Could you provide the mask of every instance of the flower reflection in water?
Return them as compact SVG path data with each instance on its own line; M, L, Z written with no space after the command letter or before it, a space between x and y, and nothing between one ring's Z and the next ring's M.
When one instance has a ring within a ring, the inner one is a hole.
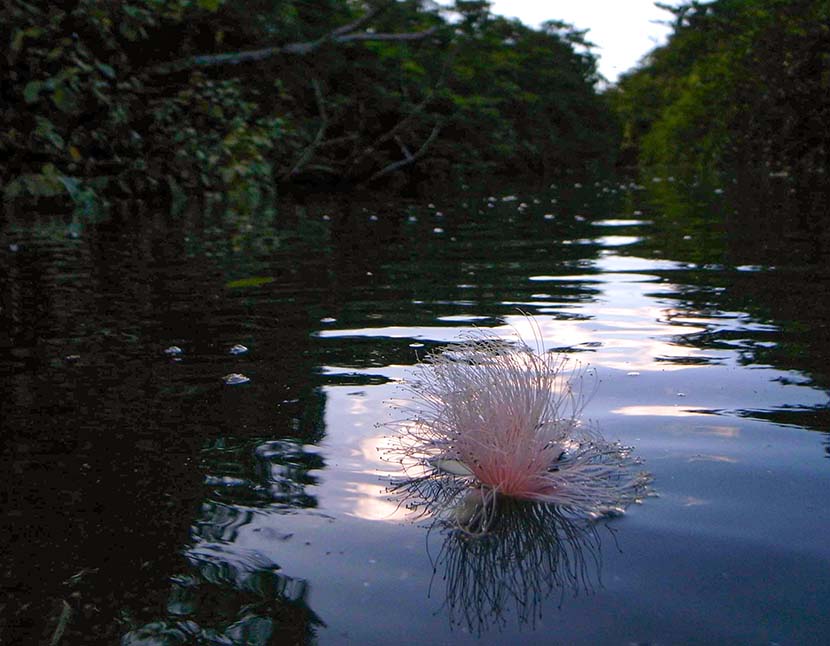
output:
M507 622L512 611L518 624L533 627L541 615L544 601L558 591L561 603L567 593L575 596L581 592L590 593L599 582L601 559L599 532L595 520L569 517L552 504L502 498L497 502L498 512L487 534L474 536L454 529L443 528L443 540L439 553L431 559L436 576L441 576L446 594L445 606L450 622L475 634L481 634L491 626L500 627Z

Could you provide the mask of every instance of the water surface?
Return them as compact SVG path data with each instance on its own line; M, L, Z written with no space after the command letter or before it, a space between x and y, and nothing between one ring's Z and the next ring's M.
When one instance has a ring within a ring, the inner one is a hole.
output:
M0 636L11 643L110 643L141 644L702 643L821 644L830 629L830 515L826 503L830 474L828 246L787 186L772 187L760 205L738 184L721 191L662 178L650 185L609 181L442 196L409 203L343 199L280 203L273 220L228 215L210 203L175 217L133 205L79 229L53 217L11 214L0 231L3 506L4 515ZM470 544L409 517L386 492L389 465L382 457L401 384L418 358L476 326L509 338L533 334L526 315L533 316L547 345L589 364L600 382L584 413L607 437L637 448L659 494L607 522L570 528L551 517L548 531L518 529L500 544ZM225 384L234 373L246 376L247 384Z

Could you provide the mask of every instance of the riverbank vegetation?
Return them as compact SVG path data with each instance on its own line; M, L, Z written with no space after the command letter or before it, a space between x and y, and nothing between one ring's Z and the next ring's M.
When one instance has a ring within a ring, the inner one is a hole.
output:
M106 196L157 195L168 196L218 190L239 204L258 200L281 184L311 183L328 187L372 183L399 188L405 178L431 179L478 173L556 173L567 167L597 165L613 158L615 129L604 99L596 93L596 60L581 33L555 20L536 30L490 13L487 2L459 0L448 10L424 1L264 0L236 3L221 0L132 0L108 3L80 0L47 3L12 0L3 3L0 40L9 45L1 62L4 130L0 135L3 163L0 175L6 200L22 197L68 197L80 204Z
M683 167L699 173L714 169L753 169L782 176L797 173L823 172L830 167L830 5L824 0L716 0L708 3L695 0L674 7L663 6L673 17L673 32L666 45L651 52L640 67L624 76L610 95L623 127L621 160L653 167Z
M69 202L87 212L112 199L135 197L165 201L208 193L221 194L235 209L250 210L287 188L350 189L360 185L395 191L425 181L531 175L544 178L611 167L684 168L696 174L739 168L776 176L824 171L830 163L830 10L824 0L694 0L666 9L674 27L667 44L652 51L638 67L611 87L599 77L594 52L584 33L554 19L535 29L491 13L486 0L458 0L444 7L427 0L253 0L239 4L223 0L63 0L56 2L7 0L0 5L0 41L6 45L0 64L3 128L0 132L0 184L5 202Z

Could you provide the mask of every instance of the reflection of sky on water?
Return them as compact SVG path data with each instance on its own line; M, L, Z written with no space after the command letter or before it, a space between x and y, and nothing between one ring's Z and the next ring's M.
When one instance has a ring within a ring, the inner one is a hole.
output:
M382 425L399 414L393 406L407 400L400 384L412 374L402 357L415 360L431 347L455 341L474 324L508 339L520 335L531 344L537 331L548 348L566 350L596 369L600 384L585 413L608 438L634 446L654 476L660 497L632 510L619 526L619 536L600 554L598 544L588 557L601 560L613 573L587 597L557 594L555 574L542 581L532 601L537 630L521 637L528 643L545 643L551 628L565 643L646 642L663 621L666 634L699 637L700 613L690 612L687 601L707 593L711 605L733 604L728 632L733 637L751 634L768 616L767 597L757 577L775 581L790 598L801 593L791 580L813 569L812 557L826 565L823 531L827 516L816 507L826 496L827 465L821 463L820 438L756 419L761 412L826 405L826 393L805 385L803 376L752 363L751 349L772 343L777 328L738 311L693 308L685 299L684 274L695 269L686 263L616 255L612 248L637 243L640 237L608 235L586 241L605 248L594 258L553 272L525 276L529 291L513 300L500 291L501 315L473 298L410 301L431 315L432 324L404 325L381 321L375 326L339 327L335 320L313 335L318 343L384 340L398 361L384 361L382 353L366 364L351 358L318 367L325 407L324 437L314 448L263 442L252 448L260 481L214 481L214 502L205 505L187 557L204 570L221 572L226 584L245 591L254 572L278 574L284 603L309 607L320 622L319 643L422 643L421 637L400 638L400 626L419 626L419 634L446 635L447 618L467 628L452 634L457 643L475 643L475 630L485 631L495 615L507 635L527 618L503 608L504 599L496 594L485 604L476 585L498 586L505 581L526 581L518 563L499 570L469 551L441 552L446 536L431 534L386 489L398 466L382 459L389 435ZM789 578L771 575L764 566L769 554L778 554ZM433 587L435 566L467 579ZM747 501L761 501L774 511L774 522ZM740 574L744 569L755 572L749 592ZM813 501L813 516L790 502ZM625 605L628 618L609 620ZM635 226L640 223L622 221L601 226ZM707 558L707 571L701 574L698 559ZM475 284L459 285L473 296ZM637 586L644 578L652 582L646 590ZM456 604L449 612L442 596ZM727 579L710 579L717 570Z
M655 370L683 370L702 364L736 361L738 356L684 342L684 337L693 340L697 335L727 332L733 336L742 333L774 332L777 328L753 320L744 313L715 311L707 312L689 311L682 303L683 287L666 279L673 271L688 270L688 264L602 253L598 258L580 266L578 273L527 276L527 280L539 286L549 284L555 288L552 293L539 292L531 295L531 300L502 301L501 305L537 315L536 322L547 347L590 352L589 362L594 366L632 371ZM455 341L464 328L445 326L450 322L474 324L490 327L496 322L492 317L476 314L474 301L463 302L472 312L464 315L440 314L442 302L419 302L422 306L436 308L435 326L381 326L368 328L328 329L317 332L320 338L376 337L413 339L444 343ZM528 342L535 333L522 315L500 317L505 326L493 328L494 333L510 338L517 331ZM748 347L758 346L766 341L733 338L722 343ZM568 296L563 290L571 290L575 297Z
M31 590L9 599L2 620L26 619L48 641L65 597L74 611L61 644L82 641L83 625L142 632L171 643L226 643L412 644L559 643L819 643L827 633L830 563L827 542L830 453L827 404L826 304L819 298L828 273L784 235L752 243L741 229L727 245L713 218L696 223L700 208L676 218L641 204L587 205L587 194L558 202L554 218L504 202L481 213L443 207L440 237L422 208L415 222L395 223L395 213L361 225L368 212L345 205L341 226L307 247L225 249L235 223L182 233L182 221L159 218L148 230L139 219L90 227L81 239L64 240L62 226L46 244L32 240L0 259L15 274L2 306L15 336L2 366L12 368L2 418L12 456L5 481L20 538L3 567ZM636 447L660 494L612 523L616 538L602 543L602 581L589 596L540 599L537 629L518 632L513 617L482 640L449 626L442 586L429 583L441 539L386 496L385 423L407 396L399 387L416 358L477 325L509 338L517 327L529 342L533 333L520 311L534 315L547 344L595 367L599 384L585 414L607 437ZM221 386L221 375L239 371L252 379L242 387ZM185 350L175 361L161 352L173 344ZM227 354L239 342L250 349L242 356ZM313 204L301 216L314 225Z

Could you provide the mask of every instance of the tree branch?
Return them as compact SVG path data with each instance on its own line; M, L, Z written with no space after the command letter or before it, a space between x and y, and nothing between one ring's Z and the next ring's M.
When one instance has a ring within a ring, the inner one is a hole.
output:
M428 95L397 123L392 128L381 135L370 144L358 152L354 152L349 163L349 169L354 168L361 160L375 152L380 145L389 140L397 137L399 132L416 116L421 113L433 98L433 93L431 90Z
M321 124L315 137L309 146L305 149L300 157L291 170L283 175L281 179L285 180L297 174L313 157L316 150L322 143L328 126L329 121L319 83L315 78L311 82L314 89L318 109L321 119Z
M403 159L392 163L372 175L368 181L371 182L376 180L416 161L426 153L427 149L437 137L444 124L439 121L433 128L430 134L418 150L414 154L408 155Z
M161 64L152 69L150 73L160 75L174 73L197 67L228 65L260 61L280 55L308 55L329 42L338 43L369 41L417 41L428 37L438 30L434 27L423 31L398 33L355 32L355 30L362 27L387 8L387 4L371 10L357 20L337 28L317 39L312 41L290 43L283 45L243 51L209 55L201 55Z

